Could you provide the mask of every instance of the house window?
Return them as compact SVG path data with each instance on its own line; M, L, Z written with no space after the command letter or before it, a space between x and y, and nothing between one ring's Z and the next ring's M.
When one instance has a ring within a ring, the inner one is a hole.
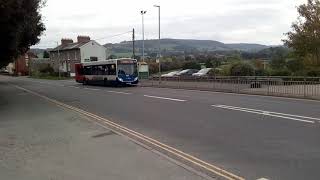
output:
M98 58L96 57L90 57L90 61L98 61Z

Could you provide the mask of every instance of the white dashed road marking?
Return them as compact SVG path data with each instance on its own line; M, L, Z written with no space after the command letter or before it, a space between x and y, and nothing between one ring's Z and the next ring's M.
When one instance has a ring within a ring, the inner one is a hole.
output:
M124 92L116 91L106 91L112 93L122 94L129 95L133 93L130 93Z
M143 95L146 97L158 99L169 100L171 101L184 102L188 100L177 99L173 98L161 97L157 96Z

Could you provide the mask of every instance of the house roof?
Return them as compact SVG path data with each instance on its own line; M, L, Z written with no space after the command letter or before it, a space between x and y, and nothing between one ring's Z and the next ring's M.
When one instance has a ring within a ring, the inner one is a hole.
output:
M59 50L60 51L69 50L78 49L82 46L90 42L90 41L88 42L80 42L72 43L64 45L62 45L62 44L58 46L51 50L50 51L50 52L54 52Z

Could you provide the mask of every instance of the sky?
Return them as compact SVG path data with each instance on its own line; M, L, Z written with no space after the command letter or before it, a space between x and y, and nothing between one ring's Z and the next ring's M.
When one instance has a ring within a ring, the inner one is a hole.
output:
M142 39L142 17L140 13L141 9L147 11L144 16L145 34L145 39L154 39L158 38L158 8L152 6L156 4L161 6L161 38L195 39L220 41L226 43L256 43L268 45L278 45L282 44L281 39L285 38L284 33L290 31L290 26L297 18L296 6L304 3L308 0L195 0L181 1L175 0L161 0L156 1L150 0L91 0L87 1L81 0L47 0L46 6L40 10L47 29L41 37L40 43L33 47L44 48L48 48L56 46L60 42L61 38L72 38L75 42L77 35L87 35L96 40L101 44L110 43L114 43L131 40L132 34L128 32L135 28L136 34L136 39Z

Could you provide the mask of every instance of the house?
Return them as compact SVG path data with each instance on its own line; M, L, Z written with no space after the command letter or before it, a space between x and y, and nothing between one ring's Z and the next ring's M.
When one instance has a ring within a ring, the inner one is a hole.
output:
M50 58L52 62L55 71L57 72L59 71L68 75L73 76L75 75L75 64L80 63L94 61L106 60L107 58L106 52L106 48L95 41L91 40L89 36L77 36L77 42L75 42L71 39L62 39L60 45L50 51Z

